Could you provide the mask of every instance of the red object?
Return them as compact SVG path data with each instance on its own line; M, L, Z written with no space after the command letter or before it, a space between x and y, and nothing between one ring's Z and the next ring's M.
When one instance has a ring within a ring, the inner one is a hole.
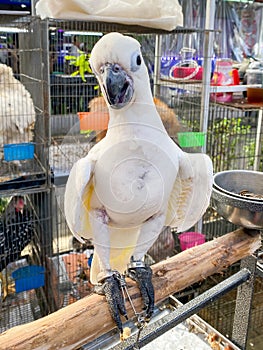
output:
M15 210L18 212L22 211L24 207L24 200L21 198L17 200L15 204Z
M211 101L216 102L231 102L233 99L233 93L231 92L224 92L220 93L214 93L210 94L210 97Z
M186 79L193 80L202 80L203 68L201 67L176 67L172 68L172 77L176 78L177 79L183 79L188 80Z
M228 86L239 85L240 83L239 74L237 69L232 69L230 73L229 73L232 78L228 80L233 82L231 83L226 83L226 82L228 78L223 73L219 72L214 72L213 77L211 82L211 86ZM223 92L221 93L212 93L210 96L211 100L215 102L231 102L233 98L233 93L231 92Z
M205 243L205 235L201 233L195 232L184 232L178 236L180 243L181 250L185 250L198 245Z
M237 69L233 69L232 72L233 83L234 85L238 85L240 84L240 80L238 71Z

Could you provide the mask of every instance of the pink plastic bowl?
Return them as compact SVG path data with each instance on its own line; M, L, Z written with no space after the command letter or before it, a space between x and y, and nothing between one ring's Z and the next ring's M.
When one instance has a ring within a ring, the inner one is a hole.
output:
M198 245L205 243L205 235L201 233L195 232L184 232L178 236L180 243L181 250L185 250L195 246Z

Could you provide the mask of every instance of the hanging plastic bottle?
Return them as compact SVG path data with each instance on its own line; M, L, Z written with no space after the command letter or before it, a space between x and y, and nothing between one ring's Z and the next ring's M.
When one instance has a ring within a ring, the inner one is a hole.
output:
M232 69L232 63L231 59L225 58L227 59L219 59L216 61L216 65L211 82L212 87L213 86L223 86L238 85L239 83L239 78L237 72L237 71ZM231 102L233 97L233 92L229 92L225 91L227 92L213 93L210 96L211 100L217 102Z

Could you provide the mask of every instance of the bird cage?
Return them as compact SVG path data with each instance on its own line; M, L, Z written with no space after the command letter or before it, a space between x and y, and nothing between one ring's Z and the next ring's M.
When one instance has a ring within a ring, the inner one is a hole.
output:
M33 188L46 185L48 173L48 153L47 149L49 133L48 128L49 122L47 106L48 94L48 80L45 50L46 45L42 36L43 30L39 30L39 24L33 21L31 17L14 18L14 16L1 16L0 22L1 42L0 58L1 110L0 121L1 125L0 140L1 163L0 180L0 189L5 190L25 188Z
M0 201L1 216L0 225L0 307L1 312L0 327L0 333L17 325L29 322L42 317L54 309L48 266L46 263L46 257L52 255L51 246L52 238L48 200L48 192L17 192L1 194Z
M105 103L97 87L97 82L88 65L89 54L96 41L106 32L117 31L131 35L140 41L144 58L147 64L151 85L157 108L169 134L184 150L192 152L201 151L205 145L207 152L216 162L216 170L223 170L226 166L257 167L262 161L258 146L248 152L245 161L242 157L242 150L246 150L249 143L259 139L262 132L258 123L243 132L242 125L247 115L255 124L257 109L242 110L214 102L204 106L202 100L204 85L202 84L203 52L196 49L193 40L203 42L204 30L181 29L169 34L162 31L136 26L125 26L117 24L81 21L55 20L30 17L7 23L7 34L12 27L21 29L15 36L17 47L14 52L19 53L18 79L30 94L34 104L35 113L34 144L34 157L30 159L9 161L2 159L3 168L7 167L6 173L13 176L11 186L6 188L10 181L5 178L3 191L21 187L20 174L22 178L22 186L30 189L28 196L32 198L33 208L37 211L39 228L34 245L34 256L37 262L45 267L46 274L45 285L41 290L44 308L41 312L42 316L48 312L61 308L90 293L92 288L89 284L89 259L92 255L92 242L78 243L72 237L64 216L64 198L65 184L70 170L75 161L86 155L90 148L105 135L105 113ZM207 241L232 230L234 225L228 224L210 208L204 216L203 231ZM237 121L230 137L238 135L240 140L229 153L224 132L224 120L231 121ZM162 238L166 244L172 242L171 237L177 243L178 235L165 228ZM201 127L201 117L206 107L209 112L208 129L204 132ZM156 260L167 258L162 253L163 241L152 249ZM76 57L72 54L75 44L79 45ZM225 150L218 148L224 137ZM47 191L41 192L42 184L47 186ZM26 178L24 169L30 169ZM221 129L216 129L218 122ZM215 87L214 94L219 91ZM251 166L252 157L254 162Z

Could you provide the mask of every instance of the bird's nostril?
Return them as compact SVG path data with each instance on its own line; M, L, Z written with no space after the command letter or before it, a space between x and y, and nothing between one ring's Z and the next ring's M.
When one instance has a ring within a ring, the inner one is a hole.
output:
M119 65L115 64L113 68L114 72L119 72L120 70L120 69Z

